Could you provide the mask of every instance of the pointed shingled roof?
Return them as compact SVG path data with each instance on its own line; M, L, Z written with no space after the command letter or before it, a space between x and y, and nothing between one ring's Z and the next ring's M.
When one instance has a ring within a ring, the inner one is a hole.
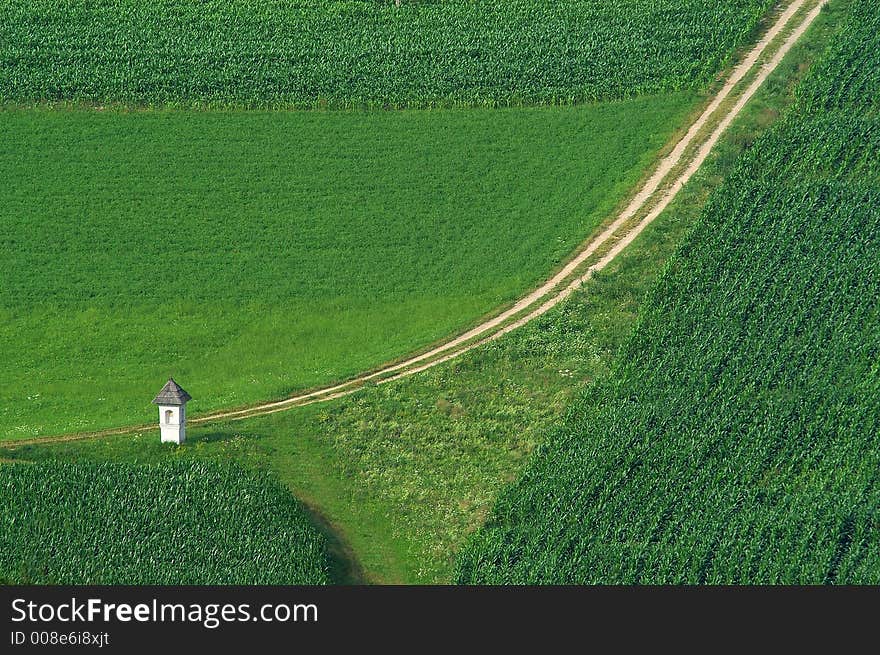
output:
M171 378L168 381L153 400L153 403L159 405L182 405L192 398L190 395Z

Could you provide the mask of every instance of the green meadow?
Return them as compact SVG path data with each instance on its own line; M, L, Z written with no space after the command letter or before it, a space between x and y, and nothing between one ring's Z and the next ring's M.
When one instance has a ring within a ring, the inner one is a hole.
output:
M768 23L768 1L579 0L564 3L384 2L176 2L8 0L0 14L0 81L0 440L156 421L151 397L172 373L191 393L190 415L270 399L359 373L449 336L512 301L557 267L621 205L738 52ZM560 306L502 338L424 372L339 399L244 421L192 426L182 447L159 443L158 428L128 435L0 448L0 490L13 509L0 519L0 582L162 582L181 570L137 560L147 539L181 526L191 558L181 561L192 582L388 583L625 582L876 582L877 509L877 220L876 11L867 0L833 0L753 99L669 208L606 268ZM149 500L154 488L183 499L164 517ZM203 545L217 541L228 556L205 561ZM106 567L89 554L95 542L115 556ZM234 497L248 498L240 531ZM247 562L252 546L270 558Z
M369 369L460 329L522 293L562 262L622 201L697 102L695 93L684 92L595 105L555 108L381 112L211 112L12 109L0 113L0 178L5 186L0 215L0 435L5 439L94 429L152 421L150 398L172 374L192 393L191 413L273 398Z
M841 12L833 11L824 16L772 76L718 144L712 156L672 204L630 247L572 298L539 319L498 340L420 374L382 386L368 386L350 397L255 419L190 428L187 444L178 447L159 444L158 429L135 435L0 450L0 460L98 462L236 461L248 469L273 472L307 507L311 517L329 545L332 582L448 583L454 578L456 553L485 521L497 495L522 472L577 394L608 372L635 325L644 302L671 254L698 220L706 201L770 122L791 103L794 85L827 42Z

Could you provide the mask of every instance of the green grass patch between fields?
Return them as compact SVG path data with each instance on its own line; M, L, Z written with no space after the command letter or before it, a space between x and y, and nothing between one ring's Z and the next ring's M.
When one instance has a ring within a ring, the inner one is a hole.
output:
M0 219L0 436L11 438L142 423L153 419L149 399L173 373L193 395L192 414L270 398L365 370L449 334L517 296L556 266L613 211L695 104L695 94L683 93L589 106L511 110L443 110L424 112L360 113L113 112L32 110L0 112L0 178L5 184Z
M320 522L345 542L337 555L358 561L337 563L335 580L403 582L444 582L450 579L454 554L467 535L482 523L497 491L516 477L574 392L606 371L631 330L643 300L670 254L698 218L710 192L716 189L742 152L749 149L757 136L792 100L792 88L841 18L836 9L823 15L767 82L713 151L712 157L685 188L670 208L583 291L539 320L457 360L405 380L364 390L350 398L250 421L191 430L191 442L180 448L159 445L157 430L138 436L17 449L0 453L4 457L34 460L56 457L68 460L123 460L156 461L181 458L235 459L253 468L274 470L309 506L320 508Z

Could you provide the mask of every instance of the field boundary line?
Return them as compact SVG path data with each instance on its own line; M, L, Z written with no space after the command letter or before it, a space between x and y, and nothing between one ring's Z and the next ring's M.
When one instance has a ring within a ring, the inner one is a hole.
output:
M769 61L760 64L761 59L791 21L807 4L808 0L793 0L748 54L733 70L725 83L675 146L661 161L654 172L627 205L601 233L590 241L557 273L503 312L424 352L348 380L277 400L241 408L214 412L189 419L190 425L203 425L214 422L239 420L271 414L314 403L328 401L352 394L367 384L384 384L425 370L455 358L498 338L542 315L566 299L595 273L603 269L663 212L704 162L721 136L794 45L810 27L829 0L820 0L784 41ZM6 441L0 441L0 447L11 448L33 444L70 441L142 432L153 429L154 425L141 425L89 432ZM751 72L757 69L757 74L733 105L717 114L731 94ZM717 121L709 136L701 143L695 142L713 119ZM602 247L611 244L610 248L582 272L584 266ZM651 209L632 227L631 222L647 207ZM684 155L696 146L696 153L688 163ZM686 162L686 168L679 175L676 169Z

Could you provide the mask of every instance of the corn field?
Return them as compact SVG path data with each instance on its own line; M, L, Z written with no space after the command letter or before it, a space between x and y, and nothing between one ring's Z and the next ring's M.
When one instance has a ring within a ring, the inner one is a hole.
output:
M52 462L36 464L0 465L0 579L13 584L327 584L328 568L323 540L309 522L298 502L277 482L230 465L179 462L158 465L98 464Z
M710 201L698 226L670 263L612 374L581 397L522 479L503 494L487 524L459 557L459 581L466 583L736 583L880 584L880 117L876 111L880 91L880 7L872 0L855 0L849 21L803 83L796 105L742 157L734 174Z
M171 2L155 0L0 0L0 102L19 104L49 101L130 105L276 107L368 107L491 106L588 101L701 87L711 81L736 47L746 42L772 3L768 0L586 0L512 0L496 3L457 0L422 2L299 0L212 0Z

